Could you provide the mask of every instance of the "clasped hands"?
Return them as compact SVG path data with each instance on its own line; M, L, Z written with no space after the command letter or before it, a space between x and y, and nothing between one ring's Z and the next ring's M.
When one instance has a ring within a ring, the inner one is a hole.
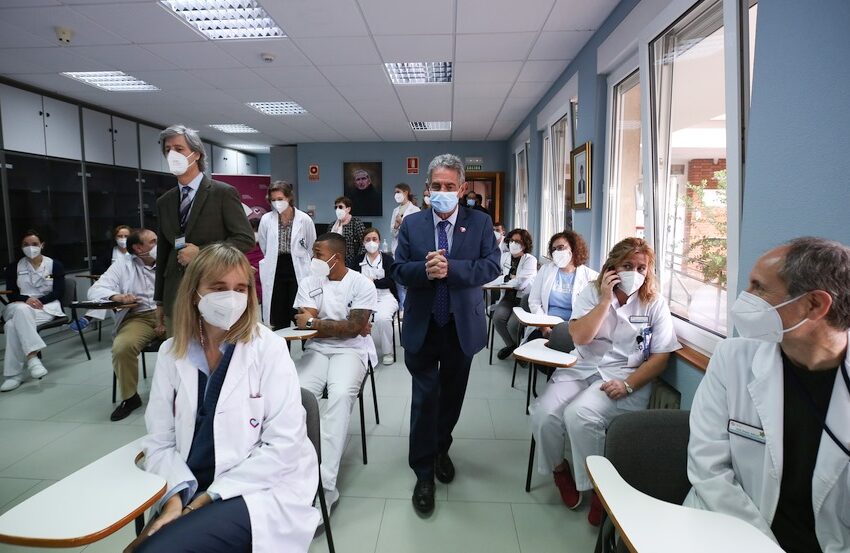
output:
M133 553L143 541L154 534L164 526L183 516L199 509L211 503L213 499L206 493L202 493L185 507L182 506L182 502L179 494L172 496L164 505L158 517L152 519L139 536L124 549L124 553Z
M426 257L425 262L426 275L429 280L442 279L447 277L448 271L448 263L445 250L440 249L440 250L429 252Z

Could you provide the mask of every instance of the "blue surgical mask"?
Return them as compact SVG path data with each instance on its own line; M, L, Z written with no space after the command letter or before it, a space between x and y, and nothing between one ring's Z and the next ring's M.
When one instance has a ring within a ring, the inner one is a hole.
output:
M473 207L476 205L476 201L472 199L467 199L466 201L466 205L469 207Z
M430 196L432 208L438 213L449 213L453 211L459 203L459 199L456 192L440 192L432 191Z

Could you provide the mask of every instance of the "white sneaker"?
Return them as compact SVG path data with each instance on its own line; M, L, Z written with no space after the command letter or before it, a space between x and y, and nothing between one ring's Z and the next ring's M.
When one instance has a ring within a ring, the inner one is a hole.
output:
M394 359L392 354L386 354L385 356L384 354L382 361L384 365L392 365L394 361Z
M21 385L21 380L17 378L7 378L0 387L0 392L6 392L11 391L17 388Z
M47 369L46 369L38 358L34 358L34 359L27 362L27 366L33 379L40 379L47 375L48 373Z

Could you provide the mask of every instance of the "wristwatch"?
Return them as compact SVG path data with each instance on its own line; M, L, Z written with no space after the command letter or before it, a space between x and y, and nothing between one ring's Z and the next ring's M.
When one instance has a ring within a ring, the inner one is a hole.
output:
M634 391L631 385L625 380L622 381L626 390L627 394L631 395Z
M313 328L313 324L314 318L312 317L306 321L305 327L308 329L312 329Z

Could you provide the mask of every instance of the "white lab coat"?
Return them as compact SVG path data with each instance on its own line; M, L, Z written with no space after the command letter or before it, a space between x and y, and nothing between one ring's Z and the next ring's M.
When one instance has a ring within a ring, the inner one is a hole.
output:
M529 253L523 253L518 265L515 278L516 284L517 296L521 297L527 293L526 291L535 279L538 269L537 270L538 263L536 257ZM508 275L511 268L511 261L513 257L511 252L501 254L500 265L503 277ZM497 279L503 281L503 278Z
M392 234L391 252L394 256L398 243L397 237L400 229L394 228L395 220L403 206L399 205L393 210L390 220L391 236ZM402 216L402 220L412 214L420 211L420 208L412 202L409 202L405 208Z
M141 259L136 262L133 258L113 263L96 282L94 282L87 292L87 296L90 301L107 301L114 295L121 295L132 294L138 297L144 295L152 299L154 291L155 265L151 268L148 283L140 282L136 275L136 263L142 263ZM116 336L124 319L130 311L129 309L121 309L114 312L115 321L112 331L112 337ZM148 309L144 309L144 305L140 304L139 309L135 312L142 312L155 310L155 305L147 305ZM142 289L143 285L148 289Z
M262 319L265 324L270 325L270 313L279 246L279 214L273 210L263 215L261 219L258 231L258 243L264 255L263 259L259 263L259 271L262 288ZM295 212L291 234L290 249L296 276L298 282L310 274L310 264L313 246L316 239L316 230L312 219L304 212L294 208Z
M770 527L777 508L783 471L784 386L783 367L779 344L734 337L719 343L713 354L692 406L690 421L690 440L688 450L688 475L693 487L683 505L728 514L747 521L772 538ZM812 498L817 539L824 553L850 552L850 460L826 433L822 432L812 483ZM842 443L850 445L850 394L840 373L836 377L827 415L827 424ZM729 433L727 427L730 420L763 429L766 438L763 443ZM849 350L844 365L850 364Z
M320 517L318 512L312 505L318 484L318 463L315 451L306 434L305 412L302 407L298 377L284 340L258 323L256 333L249 344L237 343L217 404L214 422L215 457L215 477L208 490L225 499L242 496L249 512L252 534L252 552L257 553L278 553L282 551L307 551ZM197 482L186 463L192 443L197 412L198 369L185 358L175 359L171 352L174 339L168 339L160 349L145 418L148 434L144 439L145 469L166 478L168 491L182 483L188 483L190 497L196 492Z

